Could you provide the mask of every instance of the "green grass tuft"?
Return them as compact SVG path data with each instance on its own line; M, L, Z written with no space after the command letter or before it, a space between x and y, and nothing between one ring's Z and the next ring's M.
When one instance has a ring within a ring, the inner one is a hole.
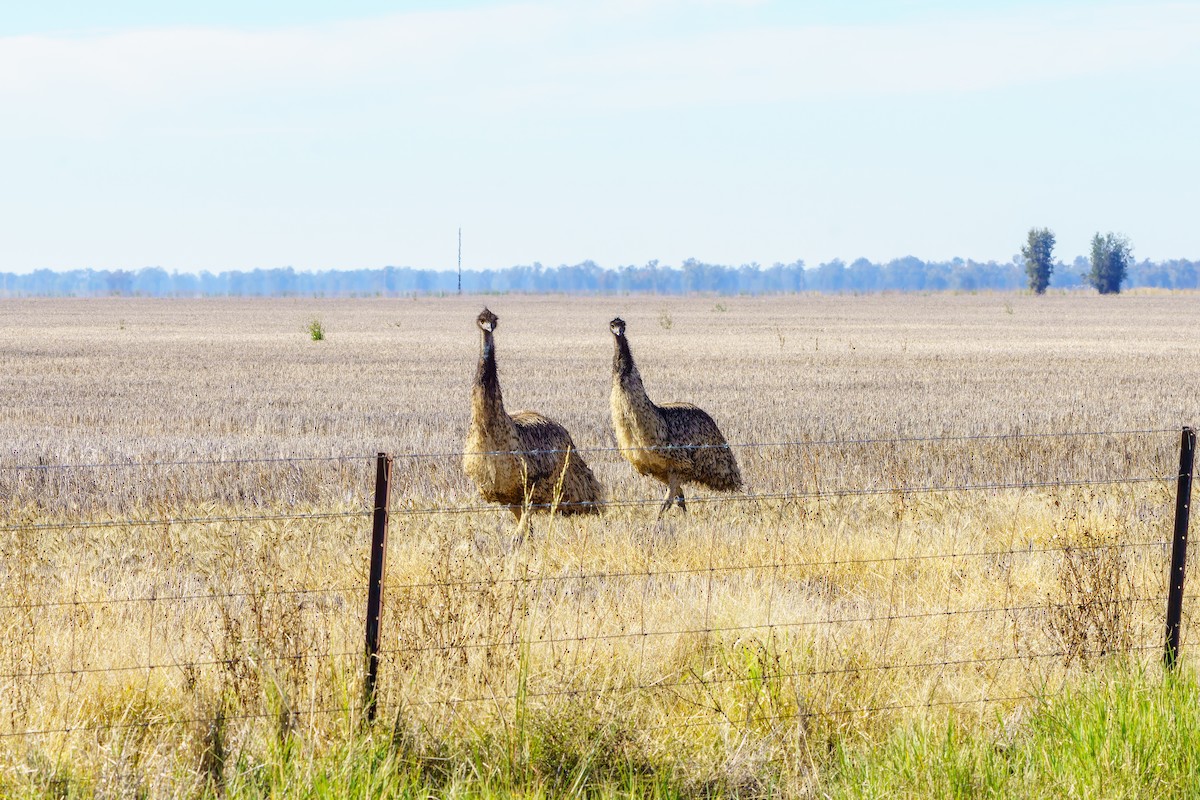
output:
M1200 686L1193 672L1163 676L1154 669L1120 667L1089 677L1080 686L1060 696L1049 698L1026 718L1002 722L989 728L970 729L958 720L939 727L914 727L895 732L880 747L841 745L826 777L824 790L830 797L932 797L977 798L991 797L1188 798L1200 796Z

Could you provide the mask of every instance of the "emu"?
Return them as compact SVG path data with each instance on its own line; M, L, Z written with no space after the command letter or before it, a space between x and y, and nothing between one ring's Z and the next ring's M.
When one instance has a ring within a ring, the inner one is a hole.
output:
M472 391L471 420L465 444L463 469L476 485L483 499L506 506L520 523L527 506L539 511L555 510L564 515L600 513L604 499L604 489L580 455L568 431L558 423L533 411L522 411L510 416L505 410L498 375L493 335L499 318L485 307L475 320L482 333L482 347Z
M659 513L659 519L675 503L686 512L682 483L695 483L718 491L731 492L740 489L743 483L737 463L724 436L710 415L694 405L683 403L657 405L648 397L625 335L625 323L619 316L609 323L615 341L610 402L613 425L621 452L639 474L651 476L668 485L667 494Z

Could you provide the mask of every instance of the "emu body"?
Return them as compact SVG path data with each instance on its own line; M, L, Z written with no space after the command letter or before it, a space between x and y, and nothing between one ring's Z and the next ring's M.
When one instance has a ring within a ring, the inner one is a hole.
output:
M666 484L668 489L659 517L674 503L686 511L682 484L698 484L714 490L727 492L739 490L743 484L736 460L724 436L710 415L695 405L685 403L655 404L647 394L626 338L624 321L617 317L610 324L615 346L610 404L615 435L623 455L639 474L650 476Z
M510 415L506 412L498 379L494 339L497 318L486 307L476 320L482 334L482 346L471 397L471 421L465 444L463 468L485 500L506 506L519 521L527 504L535 511L550 511L552 507L561 514L599 514L603 504L604 492L591 470L579 454L569 433L562 425L538 413L526 410Z

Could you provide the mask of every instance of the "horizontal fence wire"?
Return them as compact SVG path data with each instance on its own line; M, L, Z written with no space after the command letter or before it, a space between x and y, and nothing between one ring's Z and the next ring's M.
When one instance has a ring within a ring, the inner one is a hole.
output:
M374 460L375 455L352 454L354 455L257 457L222 459L189 459L158 461L117 461L86 463L68 463L0 465L0 472L89 470L130 469L182 466L211 466L283 463L338 463L369 462Z
M9 680L117 673L142 672L176 669L181 670L190 668L224 666L251 662L266 663L281 663L305 661L310 659L331 660L351 657L361 659L365 657L362 649L348 652L318 652L299 654L256 654L251 657L216 659L162 663L138 664L116 667L81 667L41 670L32 670L13 673L0 674L0 678ZM250 640L241 643L253 647L258 647L262 642Z
M839 499L898 494L925 494L1017 491L1021 489L1043 489L1133 485L1175 480L1178 475L1157 475L1104 480L1042 481L1019 483L973 483L955 486L906 486L812 492L779 492L756 494L699 494L688 498L688 503L708 505L717 504L752 503L765 500L789 501ZM170 525L208 525L226 523L237 523L305 521L309 519L343 519L371 517L373 510L226 516L105 519L101 521L84 521L10 524L0 525L0 533L16 533L24 531L82 530L100 528L158 528ZM387 512L392 516L457 515L461 513L482 513L499 509L497 504L460 506L435 506L419 509L391 504ZM662 505L662 498L640 498L627 500L614 500L596 504L585 501L571 501L571 507L599 505L602 509L633 509L637 507ZM552 503L529 503L519 507L535 511L550 511L557 505Z
M795 561L757 562L749 564L724 564L699 567L570 573L502 578L453 579L410 583L384 582L387 591L410 591L440 588L471 590L505 585L535 586L548 584L585 583L645 578L670 578L701 575L710 575L889 564L899 564L959 559L988 559L1063 553L1163 549L1171 546L1168 540L1157 540L1146 542L1085 544L1000 550L949 552L864 558L844 558L816 561ZM365 584L320 588L306 587L253 591L170 594L14 603L0 603L0 610L37 610L70 607L108 606L122 604L199 602L250 597L341 595L365 591Z
M162 603L186 603L255 597L316 596L341 595L365 591L365 583L353 586L309 588L272 589L268 591L253 591L197 593L187 594L160 594L130 597L120 597L79 600L61 600L42 602L29 602L0 604L0 610L45 610L57 608L94 607L104 607L123 604Z
M482 455L540 455L572 452L581 453L669 452L676 450L729 449L746 450L786 447L827 447L890 444L938 443L1059 438L1077 438L1133 436L1179 433L1175 427L1114 430L980 434L930 436L872 437L836 439L788 439L765 442L747 442L720 444L661 445L636 448L613 446L577 447L554 449L477 451L401 452L391 454L394 459L440 459ZM174 466L214 466L276 463L369 462L375 460L376 454L345 454L329 456L256 457L221 459L185 459L161 461L114 461L104 462L0 465L0 472L31 471L54 471L80 469L129 469Z
M750 721L774 721L779 722L818 719L854 715L868 715L899 711L909 711L935 708L996 705L1002 703L1017 703L1032 699L1043 701L1062 696L1062 691L1054 693L1034 693L996 697L987 696L976 698L952 700L932 700L916 703L898 703L870 706L859 706L836 708L825 708L815 711L800 711L788 714L765 715ZM647 731L657 731L708 727L725 722L737 727L748 727L735 725L728 716L714 709L708 709L715 714L720 714L721 720L694 720L682 723L651 725L641 729Z
M949 493L966 493L980 491L997 491L1156 483L1173 480L1176 475L1132 477L1103 480L1056 481L1017 483L972 484L944 486L905 486L870 489L728 495L700 495L689 497L687 503L706 504L739 503L769 500L792 501L900 494ZM192 517L144 519L123 519L45 523L25 523L0 526L0 532L143 527L196 524L236 523L369 517L373 510L284 514ZM422 515L476 513L494 511L503 506L489 504L472 506L443 506L424 508L389 507L389 515ZM597 505L604 508L662 505L662 498L642 498L602 503L571 501L571 507ZM549 510L555 507L554 503L538 504L530 503L520 507L535 510Z
M1093 480L1088 479L1052 481L946 485L891 486L868 489L827 490L807 492L789 492L731 495L690 495L685 502L692 504L750 503L771 500L782 502L890 495L954 493L967 493L983 491L1004 491L1161 483L1175 479L1177 474ZM447 514L472 514L494 511L505 506L495 504L486 505L390 508L388 514L417 516ZM572 500L563 504L572 507L624 508L663 505L663 497L602 502L580 501ZM515 507L538 511L550 511L558 506L554 503L528 503Z
M1067 608L1070 604L1053 604L999 608L795 622L638 632L622 634L510 640L503 642L448 644L424 647L381 649L380 657L432 651L499 650L538 646L668 636L722 633L743 634L757 630L769 632L816 625L845 625L925 619L941 617L1048 610ZM139 672L221 666L251 662L277 663L348 658L365 658L362 650L268 655L259 654L249 657L180 661L108 667L77 667L53 669L34 669L0 674L0 680L9 680ZM1057 651L1043 654L1020 654L896 664L890 663L783 673L762 672L761 678L796 677L994 663L1081 655L1079 651ZM655 681L617 688L607 687L603 691L632 691L690 684ZM1116 601L1119 605L1156 604L1162 602L1160 597ZM1158 648L1147 646L1143 648L1114 648L1099 654ZM554 693L527 691L526 696L536 697ZM263 643L250 640L240 643L255 648ZM697 683L729 682L736 679L706 680ZM747 677L736 681L754 679Z
M0 532L52 531L105 528L130 528L231 523L239 523L340 519L370 517L373 512L369 510L354 511L255 515L216 516L142 519L127 519L96 521L79 521L48 523L22 523L0 526Z
M379 656L436 651L497 650L539 645L550 645L658 637L721 633L742 634L754 631L773 631L816 626L852 625L879 622L926 620L941 618L1056 610L1072 607L1069 603L1044 603L1015 606L1005 606L854 617L845 617L748 625L729 625L631 632L624 633L514 639L504 641L474 642L380 649ZM116 667L79 667L0 673L0 679L37 678L83 674L114 673L226 665L232 662L254 660L266 662L279 662L364 656L361 650L345 652L323 652L288 655L257 655L240 659L219 659L131 665ZM1138 597L1120 599L1108 605L1160 604L1162 598ZM984 663L994 660L1009 660L1010 656L954 661L929 662L923 666L969 663ZM906 665L876 665L832 671L864 671L898 668ZM255 640L242 640L241 645L256 648L264 643ZM1027 656L1012 656L1012 661Z
M879 622L891 622L1047 610L1073 608L1071 603L1042 603L1034 605L984 608L955 611L934 611L906 614L902 613L861 617L829 618L791 622L778 622L742 625L711 625L703 627L617 633L509 640L501 642L472 642L461 644L446 644L380 649L380 655L397 655L417 652L498 649L537 645L553 645L592 642L642 639L652 637L681 636L720 633L746 633L754 631L768 631L819 626L851 625ZM1155 604L1164 602L1162 598L1122 598L1105 605L1124 605Z
M212 715L201 717L169 718L147 718L136 721L118 723L67 725L57 727L5 732L0 731L0 739L15 738L77 733L90 733L197 725L211 723ZM354 708L345 705L303 709L288 709L289 713L295 716L318 716L349 715L354 713ZM244 712L228 713L223 717L227 721L279 721L280 711L272 712Z
M555 575L435 581L416 583L384 583L388 590L414 590L445 587L456 588L555 583L653 577L672 577L737 572L763 572L771 570L911 563L915 562L975 558L998 558L1008 556L1030 556L1038 554L1116 550L1165 548L1171 544L1167 540L1149 542L1109 543L1047 547L1032 547L1015 550L990 550L858 558L845 558L817 561L785 561L652 570L643 569L612 572L562 573Z
M847 714L865 714L943 706L962 706L1024 701L1046 695L1030 694L993 698L987 697L865 707L860 706L759 717L755 720L814 718ZM0 731L0 739L76 733L91 733L120 730L203 724L211 722L212 716L183 718L147 718L132 722L72 725L17 731ZM610 687L602 687L598 690L568 689L456 698L384 703L378 705L379 709L399 712L413 707L514 701L521 697L545 698L564 697L618 691ZM358 710L354 705L343 705L304 709L288 709L290 714L297 716L342 715L351 716ZM275 712L225 714L226 721L278 721L280 714ZM995 661L1041 660L1067 657L1067 651L999 657ZM1090 651L1085 654L1092 657L1119 653L1157 652L1160 648L1151 646L1137 646L1114 651ZM684 687L683 681L671 684L657 682L627 687L623 691L641 691ZM713 721L691 721L638 728L664 730L684 729L698 725L713 725ZM917 668L925 665L912 664L877 668L867 667L811 673L816 676L846 672L864 672L876 669ZM721 683L748 682L765 678L736 678L693 679L692 685L715 685ZM765 680L807 676L808 670L791 673L767 674ZM980 660L963 660L959 662L930 662L929 668L953 664L970 665ZM716 709L706 709L715 714L721 713Z
M709 678L696 676L686 679L593 688L569 688L545 690L526 689L519 693L477 695L466 697L451 697L429 700L413 700L403 704L410 707L487 703L502 701L514 701L523 698L551 698L614 693L631 693L643 691L715 686L726 684L757 683L783 679L915 669L930 669L949 666L966 666L1017 661L1036 661L1083 656L1088 658L1141 652L1160 651L1160 647L1145 645L1115 649L1074 652L1065 650L1032 654L1019 654L971 659L950 660L777 672L765 671L761 674L752 676L730 676ZM961 700L952 703L974 703L978 700Z
M732 495L696 495L688 498L687 503L705 504L748 503L766 501L794 502L798 501L891 495L986 492L1163 483L1178 478L1177 473L1152 476L1135 476L1096 480L1083 479L1073 480L945 485L889 486L867 489L826 490L807 492L786 492ZM246 515L137 519L85 520L64 522L7 524L0 526L0 532L49 531L104 528L158 527L162 526L336 519L371 517L373 510L253 515ZM438 506L427 508L399 507L393 503L388 510L389 515L412 516L451 514L471 514L495 511L503 506L495 504L463 506ZM662 505L662 498L639 498L595 503L584 501L570 501L570 507L626 508ZM558 506L554 503L529 503L519 507L534 510L552 510Z
M1178 429L1148 429L1076 432L1054 432L895 437L875 437L836 439L791 439L766 442L749 442L716 444L657 445L644 447L575 447L563 449L506 450L492 451L447 451L435 453L394 453L395 458L416 459L439 459L465 456L557 454L571 452L584 454L593 453L664 452L728 448L738 450L748 450L787 447L829 447L886 444L937 443L1058 438L1110 437L1178 433Z

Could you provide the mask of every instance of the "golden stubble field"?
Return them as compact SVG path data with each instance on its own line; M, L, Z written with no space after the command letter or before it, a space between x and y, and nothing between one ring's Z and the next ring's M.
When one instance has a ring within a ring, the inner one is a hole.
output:
M735 297L493 297L230 300L0 300L0 786L34 785L65 763L108 789L170 796L235 768L214 750L258 758L285 734L315 751L346 735L357 716L374 452L396 455L380 696L380 718L413 751L452 761L456 746L535 729L543 741L594 740L597 747L740 786L765 781L803 795L831 741L881 734L900 721L955 715L979 725L1018 724L1024 709L1116 652L1158 657L1179 428L1200 420L1197 295L1126 294ZM521 541L508 515L482 506L458 467L480 338L472 320L485 303L500 317L496 346L508 410L535 409L564 423L616 503L601 519L538 520ZM711 412L735 447L749 494L718 502L703 490L689 492L689 513L653 524L661 489L620 461L608 417L612 316L622 316L647 389L656 401L693 401ZM328 337L314 343L305 328L319 317Z

